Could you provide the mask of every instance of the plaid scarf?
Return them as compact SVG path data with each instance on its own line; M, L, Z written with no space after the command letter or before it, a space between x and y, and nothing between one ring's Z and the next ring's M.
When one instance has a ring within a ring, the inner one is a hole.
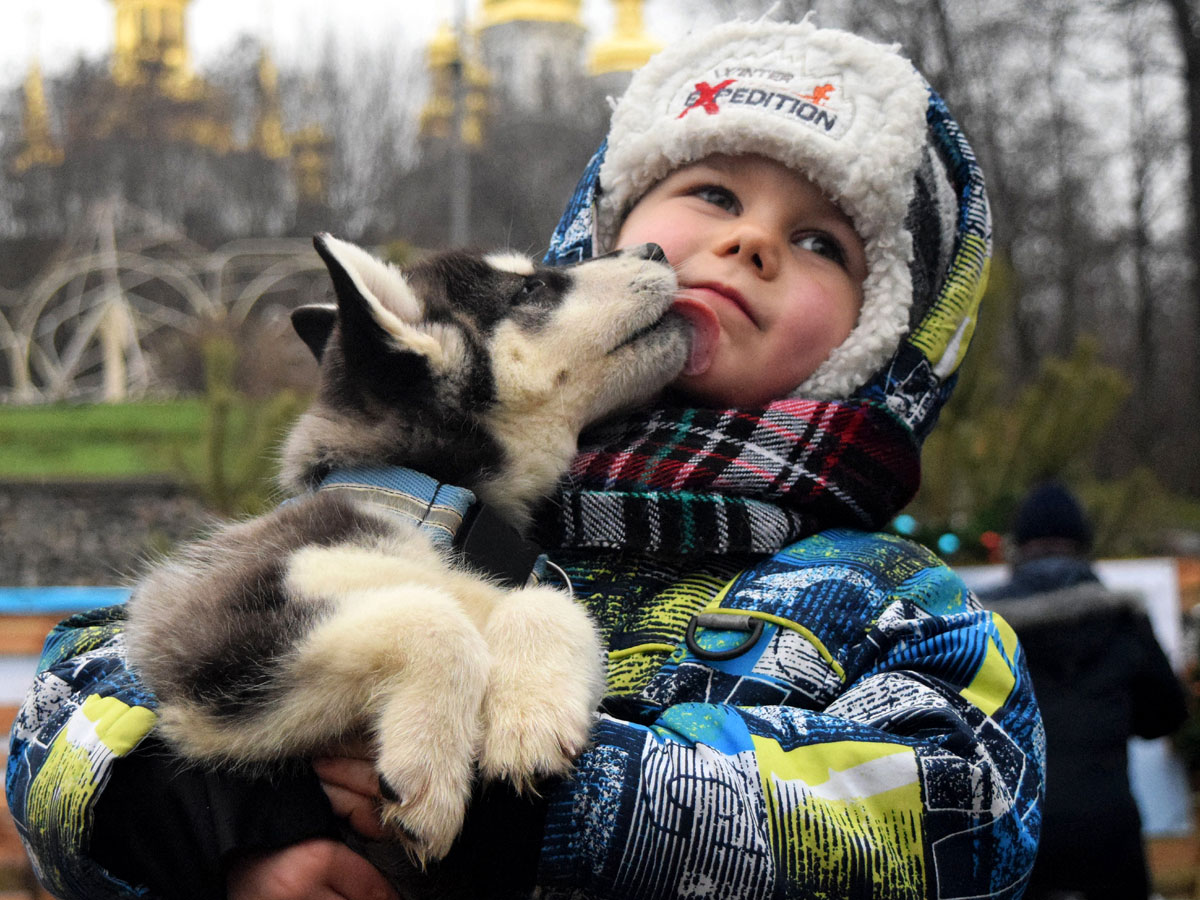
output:
M910 431L883 406L875 403L784 399L760 409L663 408L643 411L585 434L568 476L541 516L537 539L546 548L609 548L681 555L773 552L805 536L839 525L873 530L882 527L914 496L919 483L919 448Z

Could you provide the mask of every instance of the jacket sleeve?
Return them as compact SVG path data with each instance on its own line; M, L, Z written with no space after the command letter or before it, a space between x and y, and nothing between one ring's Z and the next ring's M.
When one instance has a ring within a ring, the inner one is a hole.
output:
M1183 687L1155 636L1147 615L1140 614L1134 617L1131 630L1138 648L1138 664L1131 684L1133 717L1132 726L1133 733L1142 738L1151 739L1166 736L1178 729L1187 717L1187 704Z
M1000 617L981 611L957 577L923 550L887 536L841 532L812 537L737 578L718 603L762 623L762 632L698 630L694 648L679 647L626 713L603 716L575 777L550 795L538 880L550 887L571 885L602 897L878 897L883 884L888 897L1019 897L1032 867L1040 825L1044 737L1014 634ZM710 657L752 639L752 648L724 660Z
M145 889L125 882L84 859L92 828L95 803L111 772L114 761L129 754L152 728L156 718L153 698L142 690L123 665L120 634L123 614L117 606L75 615L59 624L47 637L37 674L12 728L6 776L7 803L41 884L58 897L94 900L149 896Z
M307 837L337 835L337 823L310 769L265 779L187 768L152 738L156 701L125 665L122 607L110 607L74 616L59 624L47 638L38 672L12 729L6 781L8 806L42 885L62 900L108 900L112 898L207 898L223 896L225 864L235 852L282 847Z

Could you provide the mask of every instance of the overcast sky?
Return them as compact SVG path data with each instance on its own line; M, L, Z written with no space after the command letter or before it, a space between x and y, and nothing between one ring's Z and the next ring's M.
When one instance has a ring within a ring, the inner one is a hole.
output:
M192 0L188 10L188 38L198 67L229 46L237 33L249 32L265 36L281 61L285 62L318 49L330 31L345 40L377 44L388 42L409 46L425 42L441 21L452 18L456 0ZM115 16L112 0L2 0L5 20L0 28L0 84L11 84L23 75L36 50L45 72L57 72L70 65L81 54L93 59L105 55L112 46ZM647 26L652 33L664 40L679 32L678 17L672 11L686 5L686 0L654 0L647 4ZM583 0L586 20L595 33L607 34L612 26L611 4L605 0ZM472 12L478 8L478 0L464 0Z

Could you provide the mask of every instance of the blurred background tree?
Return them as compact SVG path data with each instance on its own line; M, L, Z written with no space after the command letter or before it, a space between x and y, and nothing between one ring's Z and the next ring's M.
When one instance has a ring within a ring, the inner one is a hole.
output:
M226 516L263 513L282 498L273 485L277 470L279 445L288 428L305 406L301 395L287 388L269 392L254 391L238 388L238 366L247 356L240 352L236 338L227 334L214 333L204 336L199 345L205 374L204 394L205 417L200 441L191 446L177 448L176 464L183 477L213 512Z

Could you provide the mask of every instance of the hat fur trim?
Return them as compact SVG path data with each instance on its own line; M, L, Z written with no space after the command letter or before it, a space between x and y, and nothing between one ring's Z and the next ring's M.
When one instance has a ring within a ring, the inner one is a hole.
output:
M671 172L713 154L756 154L771 158L810 178L849 216L864 243L867 271L859 320L850 335L792 395L816 399L846 398L880 369L895 352L908 327L912 295L912 239L905 222L926 137L927 86L921 75L893 48L839 30L819 28L810 23L758 22L732 22L667 48L636 73L613 113L596 208L596 240L600 250L612 248L621 222L637 200Z

